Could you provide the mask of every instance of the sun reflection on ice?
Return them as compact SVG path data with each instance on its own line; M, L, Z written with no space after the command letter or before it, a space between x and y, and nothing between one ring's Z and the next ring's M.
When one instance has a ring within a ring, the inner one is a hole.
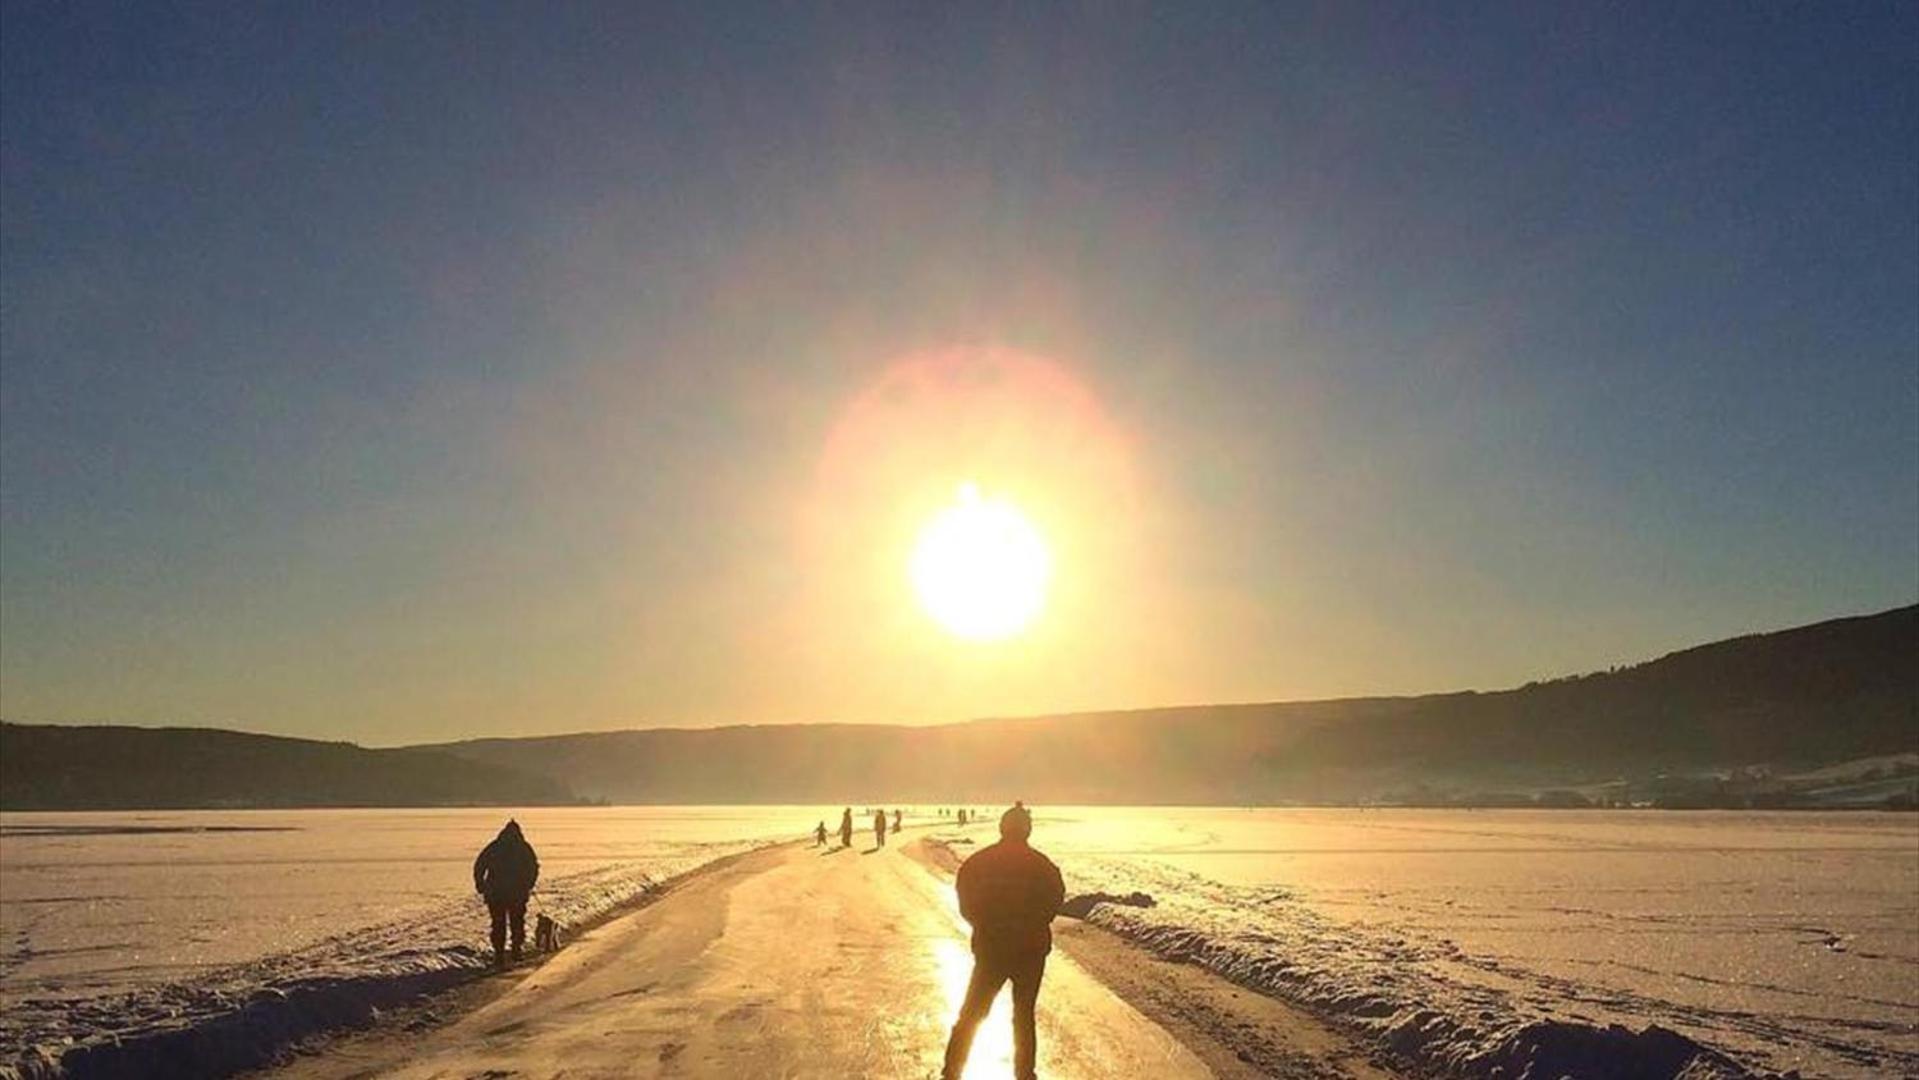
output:
M964 1075L969 1080L996 1080L1013 1077L1013 1055L1011 1011L1011 984L1001 990L989 1014L978 1030ZM935 969L946 1001L945 1018L948 1028L959 1013L971 975L973 960L970 950L964 941L946 937L931 939Z

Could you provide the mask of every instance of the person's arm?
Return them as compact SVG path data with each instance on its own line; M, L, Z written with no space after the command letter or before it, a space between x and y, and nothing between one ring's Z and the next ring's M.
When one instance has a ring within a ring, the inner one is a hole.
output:
M488 848L483 848L476 858L473 867L473 873L474 885L476 892L484 893L484 885L486 876Z
M956 888L960 912L969 925L976 922L976 894L977 890L969 872L969 863L962 863L956 875Z
M1057 866L1047 859L1047 868L1049 873L1048 890L1048 895L1050 902L1048 918L1057 913L1065 899L1065 892L1062 875Z
M529 892L539 879L540 867L537 855L529 845L528 850L528 855L531 868L531 873L529 879Z

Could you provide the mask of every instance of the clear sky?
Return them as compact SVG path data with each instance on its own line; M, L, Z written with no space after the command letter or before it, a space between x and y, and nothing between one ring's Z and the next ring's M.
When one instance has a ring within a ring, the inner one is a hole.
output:
M764 5L6 4L0 44L0 711L9 720L211 724L375 743L662 724L836 720L924 722L1003 713L1494 687L1646 657L1709 639L1914 602L1919 583L1919 4ZM921 611L906 572L916 529L966 482L1015 504L1050 545L1051 587L1037 622L1000 642L959 641Z

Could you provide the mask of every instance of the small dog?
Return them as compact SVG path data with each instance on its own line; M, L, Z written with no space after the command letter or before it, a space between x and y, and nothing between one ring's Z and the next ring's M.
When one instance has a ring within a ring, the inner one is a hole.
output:
M560 936L558 924L550 917L544 913L539 913L536 918L534 941L535 952L548 953L557 951L560 946Z

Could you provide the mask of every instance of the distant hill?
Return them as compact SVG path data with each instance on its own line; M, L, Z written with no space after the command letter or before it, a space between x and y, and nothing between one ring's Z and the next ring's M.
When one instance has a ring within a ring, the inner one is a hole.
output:
M1751 804L1790 805L1801 790L1821 792L1825 805L1862 804L1911 791L1919 742L1919 606L1695 647L1635 666L1493 692L1268 704L1198 706L976 721L932 727L828 724L646 730L467 742L388 750L214 730L0 725L0 806L6 809L480 805L562 803L581 798L629 803L783 803L1034 801L1057 803L1255 804L1368 800L1449 801L1466 794L1567 789L1640 792L1673 805L1717 805L1730 794ZM1857 776L1821 767L1878 757Z
M1919 750L1919 606L1694 647L1636 666L1494 692L1273 704L1202 706L980 721L933 727L807 725L651 730L463 742L428 748L471 760L539 771L586 797L633 803L924 802L1023 798L1058 803L1205 803L1336 802L1408 792L1565 786L1747 766L1806 769L1862 757Z
M576 800L561 782L498 764L419 749L366 749L347 743L304 740L208 729L101 726L77 727L0 723L0 809L137 809L565 804Z

